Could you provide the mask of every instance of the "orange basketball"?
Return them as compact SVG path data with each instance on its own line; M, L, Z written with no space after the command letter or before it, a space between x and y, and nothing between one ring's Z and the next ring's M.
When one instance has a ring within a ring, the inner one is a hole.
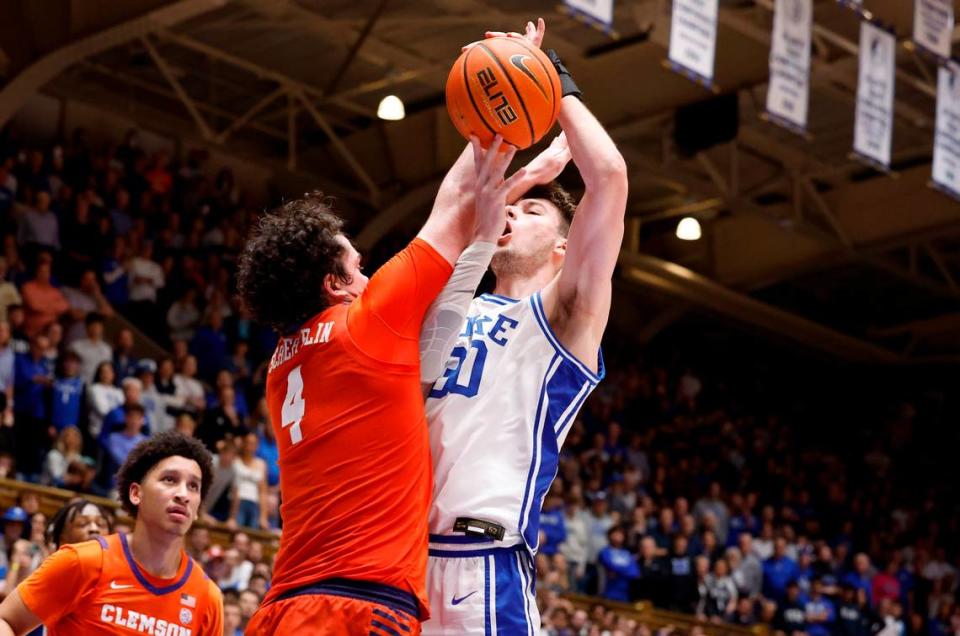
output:
M501 134L505 141L521 149L527 148L541 139L553 126L557 119L561 103L561 89L558 75L553 65L544 53L524 38L498 37L483 40L460 55L452 67L446 83L446 102L448 111L457 130L466 138L474 134L486 149L496 133Z

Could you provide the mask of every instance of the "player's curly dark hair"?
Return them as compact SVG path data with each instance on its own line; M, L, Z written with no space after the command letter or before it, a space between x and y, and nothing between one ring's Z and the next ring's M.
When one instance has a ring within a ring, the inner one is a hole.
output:
M239 261L237 284L240 297L255 319L283 333L323 311L328 305L323 290L324 279L329 273L348 284L350 279L342 262L344 246L336 240L344 222L332 211L331 200L319 192L312 192L282 205L266 215L249 236Z
M196 461L201 471L201 499L205 498L212 483L213 475L212 456L200 441L175 431L166 431L141 442L134 447L117 473L117 484L120 502L124 510L133 517L137 517L138 507L130 501L129 492L132 483L141 483L148 472L160 462L169 457L178 456Z
M565 237L572 222L577 205L577 203L569 192L565 189L556 181L552 181L546 184L536 185L523 195L522 199L543 199L549 201L559 209L561 217L560 233Z

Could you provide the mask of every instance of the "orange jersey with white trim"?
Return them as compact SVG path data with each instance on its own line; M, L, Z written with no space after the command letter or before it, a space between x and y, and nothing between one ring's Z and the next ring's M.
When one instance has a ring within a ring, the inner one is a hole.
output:
M283 531L267 602L292 589L330 578L347 578L387 584L415 594L420 602L421 620L428 616L425 582L427 551L427 518L432 489L432 467L419 373L419 336L424 315L452 273L452 266L426 242L417 238L373 275L364 292L352 303L330 307L280 340L269 367L266 392L271 421L278 439Z
M216 584L207 578L201 567L182 550L180 571L171 579L161 579L151 575L136 564L124 535L114 534L97 540L64 546L45 560L40 567L16 588L24 604L46 625L49 636L76 636L80 634L149 634L155 636L222 636L222 597Z

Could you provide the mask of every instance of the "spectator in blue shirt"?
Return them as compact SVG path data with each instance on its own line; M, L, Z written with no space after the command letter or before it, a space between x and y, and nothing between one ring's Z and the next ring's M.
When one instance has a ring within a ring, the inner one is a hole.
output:
M84 381L79 377L80 359L73 351L69 351L63 356L62 367L62 375L53 381L53 395L51 405L51 421L58 431L70 426L79 427L84 393Z
M141 405L134 403L126 405L124 427L122 431L111 433L106 440L106 449L111 467L108 475L110 487L114 486L114 474L117 468L122 465L133 448L147 437L140 432L145 422L145 412Z
M853 570L844 577L843 581L854 587L855 589L862 590L866 596L868 605L872 605L872 582L873 574L869 556L862 552L855 555L853 563Z
M763 563L763 593L765 597L779 602L784 598L788 584L796 582L799 575L799 568L796 561L786 556L787 545L784 537L777 537L774 542L774 555Z
M615 526L608 531L608 545L600 551L598 560L603 572L603 588L600 593L605 599L625 602L629 601L629 592L630 582L639 577L640 573L635 557L623 547L625 536L623 531L619 526Z
M209 381L214 377L219 369L219 365L227 353L227 338L223 328L223 317L219 311L209 311L206 323L198 329L190 344L190 351L197 359L200 378Z
M49 389L52 384L52 375L49 363L44 354L50 343L46 335L38 334L31 337L29 352L22 354L17 354L15 360L14 401L15 412L14 425L14 441L17 459L18 470L28 481L38 481L43 459L52 441L47 431Z
M547 498L540 517L540 528L541 536L539 552L551 557L558 552L560 544L564 542L567 536L564 517L564 504L561 496L551 494Z
M145 413L142 398L142 382L136 378L125 378L121 384L124 397L124 403L110 411L104 418L101 434L101 439L107 439L109 435L126 426L127 418L127 412L132 406L144 411L143 421L144 433L149 434L151 422L149 418Z
M264 460L267 467L267 482L268 488L273 488L279 486L279 453L274 431L269 421L266 404L266 400L263 397L258 405L258 411L265 415L259 427L259 443L257 449L256 456Z
M823 583L818 579L814 579L811 584L810 597L805 606L805 610L808 636L831 636L836 618L836 612L833 602L823 594Z

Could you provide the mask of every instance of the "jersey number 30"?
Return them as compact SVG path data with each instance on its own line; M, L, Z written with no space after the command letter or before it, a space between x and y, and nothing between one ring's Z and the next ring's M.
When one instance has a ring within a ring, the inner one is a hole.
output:
M301 373L301 367L297 366L288 373L286 395L283 402L281 413L282 428L290 427L290 437L292 445L302 441L301 421L305 412L305 402L302 395L303 389L303 381Z
M456 346L451 353L455 364L446 369L443 376L438 379L429 395L430 398L443 398L449 393L459 394L469 398L476 396L478 391L487 354L486 344L480 340L473 340L470 344L470 350L463 346ZM465 376L465 382L461 382L461 376Z

